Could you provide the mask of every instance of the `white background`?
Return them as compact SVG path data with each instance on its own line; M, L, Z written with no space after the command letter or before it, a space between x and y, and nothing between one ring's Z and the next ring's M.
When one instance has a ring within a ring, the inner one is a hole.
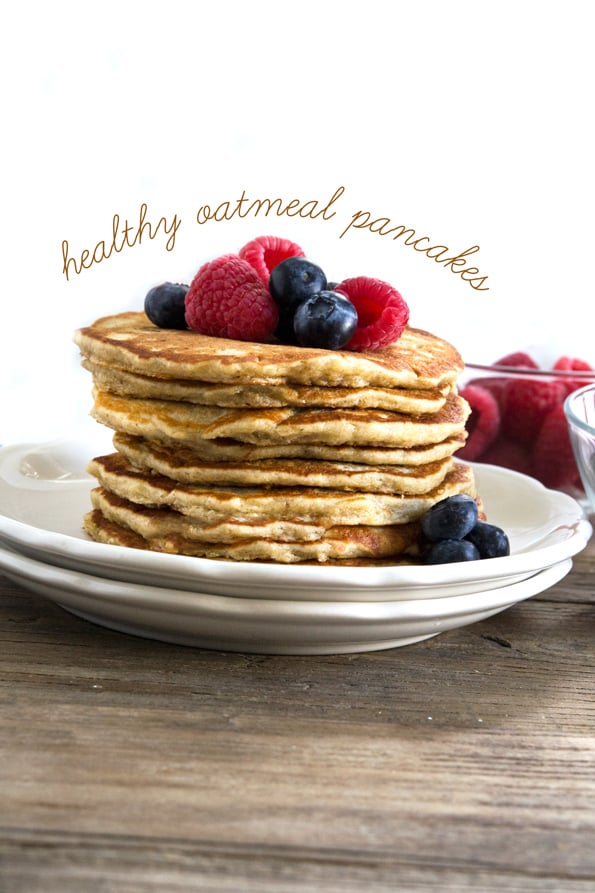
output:
M2 301L0 359L0 443L68 436L86 424L91 401L89 375L80 368L71 332L101 315L141 307L147 288L165 279L188 280L205 259L237 249L256 235L271 233L295 240L334 279L362 273L387 279L401 291L410 306L411 322L451 339L469 361L494 361L501 353L535 344L595 361L590 311L593 295L593 54L587 2L439 2L255 2L170 3L124 2L92 5L65 2L12 4L4 19L0 59L2 91ZM339 234L360 209L408 227L457 253L479 244L472 262L487 278L488 291L475 291L460 277L407 246L364 230ZM72 257L111 237L114 214L134 224L144 202L149 220L182 218L172 252L159 234L65 280L61 244L67 239ZM247 197L316 200L322 207L340 185L345 189L332 220L256 217L197 226L197 208Z

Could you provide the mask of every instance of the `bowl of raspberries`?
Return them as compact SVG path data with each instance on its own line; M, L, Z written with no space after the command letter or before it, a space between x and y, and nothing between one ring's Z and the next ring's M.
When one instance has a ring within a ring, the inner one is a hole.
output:
M458 389L471 406L471 414L467 424L468 436L466 444L456 455L461 459L500 466L532 476L549 488L563 491L580 500L585 498L585 490L575 455L564 406L568 397L579 389L595 381L595 366L583 358L563 355L545 369L529 351L522 350L506 355L490 365L467 364Z

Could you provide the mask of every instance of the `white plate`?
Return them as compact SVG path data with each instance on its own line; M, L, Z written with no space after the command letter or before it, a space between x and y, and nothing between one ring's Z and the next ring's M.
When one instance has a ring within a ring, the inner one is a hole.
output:
M435 566L355 567L295 566L219 561L130 549L92 542L82 530L82 517L90 507L89 490L97 483L84 470L90 457L112 450L109 442L61 441L48 444L19 444L0 449L0 541L43 562L110 578L172 588L252 598L333 599L378 600L421 596L446 597L517 582L542 569L579 553L586 545L593 530L577 502L561 492L548 490L534 479L493 466L474 465L477 483L490 521L505 529L511 541L511 556L494 559Z
M253 599L161 588L112 580L45 564L0 546L0 569L10 578L89 621L123 632L179 644L219 650L282 654L314 654L351 653L391 648L410 644L487 618L556 584L571 570L573 560L567 559L537 573L519 583L470 595L424 599L375 602Z

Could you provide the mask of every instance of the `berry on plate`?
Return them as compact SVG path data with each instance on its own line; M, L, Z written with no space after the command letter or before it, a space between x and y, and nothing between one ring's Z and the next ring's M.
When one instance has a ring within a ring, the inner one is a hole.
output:
M358 324L353 336L345 347L350 350L359 351L378 350L396 341L402 334L409 320L409 308L400 293L392 286L381 280L365 276L360 276L344 280L336 286L336 291L346 296L355 307L358 315Z
M300 246L286 239L273 236L260 236L250 241L240 249L239 256L250 264L256 271L267 288L272 270L280 263L289 257L304 256L304 252Z
M314 347L333 350L342 349L352 337L357 325L357 311L351 302L340 293L324 290L302 301L296 309L293 320L294 333L298 344L304 347Z
M498 526L479 520L465 538L476 547L482 559L487 558L506 556L510 554L510 544L507 534Z
M499 527L479 519L479 507L473 498L464 494L457 494L443 499L431 506L421 518L421 528L425 541L425 547L422 551L422 563L427 564L435 564L477 560L508 555L511 549L506 533Z
M478 505L472 497L464 494L459 494L442 499L429 508L422 517L422 531L426 539L431 542L447 539L463 539L475 525L478 519Z
M444 539L433 543L425 550L422 560L424 564L439 564L478 560L482 557L474 544L467 540L463 539Z
M278 320L278 309L261 278L254 268L245 260L234 254L228 254L207 262L197 272L189 287L185 301L186 322L189 328L206 335L246 341L263 342L269 340L275 330Z
M169 282L165 282L151 288L146 294L144 302L144 310L150 321L160 328L179 329L186 329L187 325L185 317L185 298L189 285Z

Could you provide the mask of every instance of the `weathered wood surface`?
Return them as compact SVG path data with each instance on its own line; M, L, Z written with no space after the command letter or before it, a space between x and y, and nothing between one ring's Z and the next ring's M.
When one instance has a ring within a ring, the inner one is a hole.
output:
M547 891L595 891L595 548L592 543L576 560L571 574L556 587L489 620L405 648L367 654L326 657L282 657L216 653L162 644L111 632L78 619L0 577L0 893L126 893L190 891L285 893L376 890L397 891Z

